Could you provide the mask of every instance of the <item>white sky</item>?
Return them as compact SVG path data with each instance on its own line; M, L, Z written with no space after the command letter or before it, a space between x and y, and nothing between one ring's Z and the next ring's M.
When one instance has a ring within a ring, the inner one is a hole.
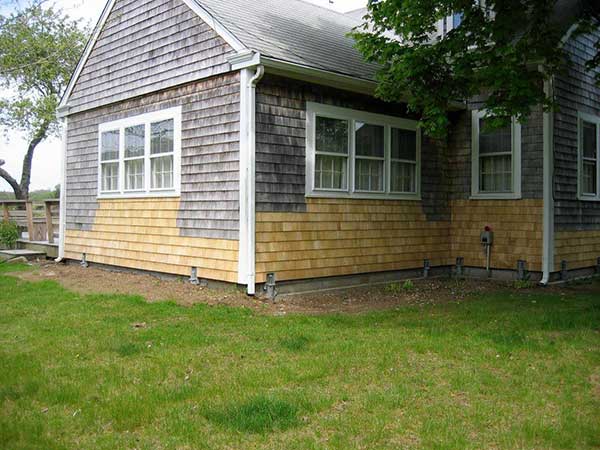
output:
M60 168L61 144L58 139L48 139L37 147L34 157L32 171L31 190L51 188L60 183ZM8 139L0 135L0 159L7 161L4 167L15 179L20 180L22 160L26 150L27 143L19 133L9 133ZM105 0L55 0L55 4L72 17L80 17L95 25L105 4ZM329 0L307 0L307 1L344 12L359 8L366 5L366 0L335 0L332 6ZM0 191L12 191L9 185L0 177ZM4 2L0 1L0 12L7 13ZM23 0L18 3L23 4Z

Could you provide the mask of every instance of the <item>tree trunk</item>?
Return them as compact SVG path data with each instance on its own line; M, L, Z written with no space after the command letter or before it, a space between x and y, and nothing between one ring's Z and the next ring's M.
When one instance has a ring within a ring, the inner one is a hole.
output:
M1 167L5 162L0 159L0 177L4 179L12 188L16 199L23 200L27 200L29 196L29 189L31 178L31 169L34 152L39 143L45 139L48 129L49 123L44 123L36 133L30 142L26 153L23 160L21 182L19 183L5 170Z
M45 138L47 127L44 127L44 129L39 131L32 140L29 144L27 152L24 157L23 161L22 172L20 187L20 191L21 199L28 199L29 195L29 189L31 177L31 169L33 157L35 149L40 142ZM15 191L15 197L17 194Z
M1 167L0 168L0 176L10 185L14 192L16 199L24 199L21 188L18 182L7 172ZM0 167L6 163L2 160L0 160Z

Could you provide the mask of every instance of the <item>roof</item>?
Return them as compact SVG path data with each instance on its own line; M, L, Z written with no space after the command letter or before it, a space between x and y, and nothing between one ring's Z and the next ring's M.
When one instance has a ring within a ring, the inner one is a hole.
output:
M368 8L366 7L362 7L364 8L360 8L346 12L345 15L350 17L356 20L362 21L363 17L368 13Z
M362 23L361 19L299 0L192 0L208 12L249 49L257 51L263 56L300 65L368 80L374 80L378 65L365 62L358 50L354 46L354 40L347 35L352 29Z

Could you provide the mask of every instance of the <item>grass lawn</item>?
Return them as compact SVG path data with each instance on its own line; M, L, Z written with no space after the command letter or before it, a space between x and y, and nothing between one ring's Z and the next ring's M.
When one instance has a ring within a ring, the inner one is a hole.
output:
M30 283L0 273L0 449L129 448L341 449L362 448L514 449L593 448L600 447L600 296L589 293L513 292L490 294L464 302L355 315L267 316L236 308L197 306L187 309L168 302L150 304L137 297L102 295L79 295L65 290L53 281Z

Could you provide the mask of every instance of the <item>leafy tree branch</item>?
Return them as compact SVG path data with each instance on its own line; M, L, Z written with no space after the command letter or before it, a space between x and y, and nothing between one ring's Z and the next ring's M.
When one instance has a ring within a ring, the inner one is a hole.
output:
M0 176L7 181L14 191L16 198L24 199L28 197L31 178L31 167L36 147L48 137L59 134L60 124L56 117L56 109L82 52L87 38L87 29L81 27L80 22L72 19L42 1L7 16L0 16L0 84L7 93L0 101L0 126L6 135L15 131L23 132L28 142L23 162L20 182L16 183L15 178L4 169L0 170Z
M599 6L593 1L566 0L561 2L562 12L554 0L370 0L364 25L353 32L357 47L367 60L379 63L383 67L378 74L377 96L386 100L399 101L408 98L409 109L421 115L421 122L427 134L437 137L445 135L449 121L447 112L454 102L462 102L483 95L492 126L505 125L513 115L522 122L529 116L532 106L541 105L547 110L553 108L553 101L544 94L543 83L566 68L566 59L559 43L571 24L580 23L580 33L597 31ZM461 23L444 34L437 29L439 21L446 18L457 18ZM588 65L589 70L597 70L600 59L597 55ZM596 46L600 52L600 40Z

